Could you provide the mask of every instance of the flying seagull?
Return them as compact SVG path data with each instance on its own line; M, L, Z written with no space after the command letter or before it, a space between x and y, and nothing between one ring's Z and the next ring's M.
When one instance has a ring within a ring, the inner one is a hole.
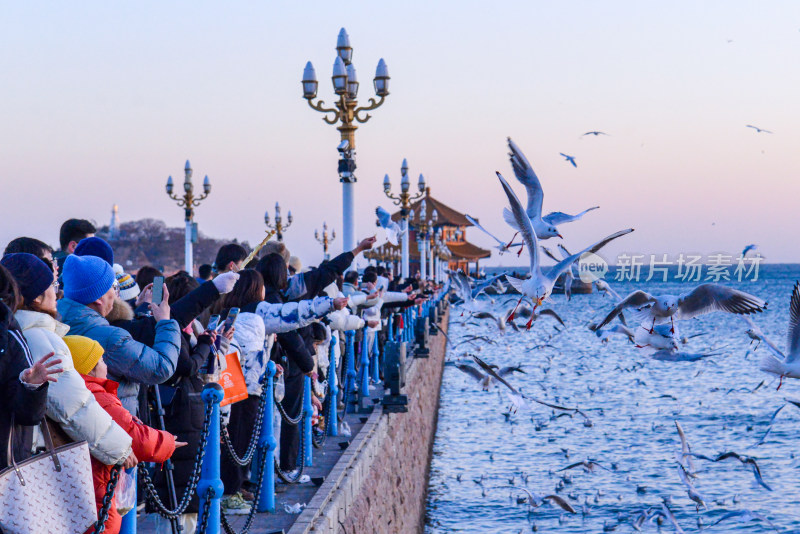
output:
M573 156L568 155L563 153L559 153L561 156L565 158L565 160L573 165L573 167L577 168L577 165Z
M465 214L466 219L476 228L489 236L493 239L498 243L494 248L498 249L500 256L507 251L512 247L520 247L523 245L520 243L514 244L510 243L506 243L498 238L487 230L475 219L469 215Z
M777 349L774 343L768 340L762 333L761 338L773 354L764 356L760 363L760 370L781 376L781 382L784 377L800 378L800 282L796 282L791 295L789 314L789 323L787 335L786 354Z
M748 252L753 251L751 250L755 250L759 247L755 244L749 244L743 249L742 254L742 258L746 258Z
M530 508L537 508L545 503L546 500L558 506L568 513L575 514L578 512L566 501L557 495L548 495L540 496L523 487L512 486L512 488L525 492L527 497L521 500L520 504L524 503L528 504Z
M601 135L609 135L604 132L600 131L590 131L583 134L582 133L582 137L585 136L590 135L594 135L595 137Z
M526 212L536 233L538 239L548 239L554 237L562 237L556 227L560 225L580 219L586 213L600 207L598 206L589 208L575 215L568 214L561 212L552 212L543 216L543 188L538 178L524 154L512 140L508 137L509 157L516 179L526 187L527 197L527 203Z
M696 287L691 291L678 296L670 295L653 295L641 290L633 291L615 307L596 328L601 328L610 322L622 311L629 308L634 310L634 315L638 315L637 322L643 323L652 321L649 332L653 333L656 324L662 324L668 320L672 323L674 319L682 320L717 311L723 311L736 314L745 315L763 311L768 304L758 297L738 290L714 283L706 283Z
M468 375L480 383L484 391L488 391L489 389L495 382L492 376L466 363L458 363L454 366L464 373ZM507 366L498 369L496 372L500 377L504 377L510 375L515 372L526 374L525 373L520 366Z
M764 129L760 128L756 126L750 125L746 125L746 127L751 128L756 130L756 133L767 133L771 134L774 132Z
M377 207L375 211L378 218L378 225L384 229L386 233L388 241L394 246L398 246L399 239L404 233L399 224L391 219L391 214L381 207Z
M530 278L523 280L506 275L506 279L522 294L518 304L526 297L532 300L534 305L534 311L545 300L549 297L559 276L570 268L573 263L579 259L582 254L590 251L595 253L612 240L632 232L633 228L620 231L564 259L549 270L546 276L541 270L539 257L540 253L536 234L533 229L532 222L524 210L518 198L502 175L498 171L497 175L507 196L511 209L504 210L504 217L507 223L520 233L524 244L527 245L530 263ZM525 326L529 329L533 319ZM513 321L513 312L511 317Z

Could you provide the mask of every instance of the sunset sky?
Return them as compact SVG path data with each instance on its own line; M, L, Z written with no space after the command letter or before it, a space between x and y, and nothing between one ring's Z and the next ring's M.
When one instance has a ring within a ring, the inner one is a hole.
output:
M616 230L635 226L636 232L612 244L607 253L737 253L750 242L771 262L800 262L798 202L800 195L800 2L715 1L711 2L404 2L400 3L198 2L12 2L5 5L0 23L0 65L3 89L0 101L0 200L5 220L0 230L0 246L23 234L57 245L59 225L69 216L107 223L113 203L119 204L121 220L155 217L174 227L182 225L183 213L163 192L168 174L180 183L185 159L191 159L198 190L206 173L214 184L212 194L195 212L201 231L211 236L261 241L264 211L277 201L296 218L286 235L287 246L307 264L320 262L322 252L312 233L324 223L341 230L341 189L336 172L338 133L303 101L300 81L306 60L314 63L325 103L333 103L330 77L339 27L346 27L353 46L362 103L373 95L372 80L379 57L386 59L391 77L391 96L357 132L357 235L374 234L374 207L392 207L381 191L385 172L398 188L402 158L408 158L412 179L424 172L436 198L475 217L502 236L511 237L500 215L506 200L493 171L503 172L524 201L524 189L513 177L504 140L509 136L522 148L544 184L544 211L576 212L596 204L602 208L562 228L567 246L576 250ZM469 239L485 247L491 242L471 229ZM578 168L568 165L558 152L574 155ZM610 136L580 137L588 130L602 130ZM771 130L774 134L756 133L748 124ZM513 262L509 254L488 263Z

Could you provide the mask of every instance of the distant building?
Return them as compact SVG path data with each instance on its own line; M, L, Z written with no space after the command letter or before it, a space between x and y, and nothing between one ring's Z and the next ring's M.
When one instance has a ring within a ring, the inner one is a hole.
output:
M114 204L112 208L111 219L109 226L108 233L108 237L109 241L115 240L119 238L118 219L118 205Z
M415 216L409 219L410 230L409 235L409 273L411 277L420 270L420 255L416 241L416 229L419 225L420 205L424 198L426 205L426 221L431 222L433 210L437 212L438 217L432 231L442 228L442 239L452 255L448 258L448 267L452 270L460 270L466 273L477 273L480 269L478 260L491 257L491 251L479 247L466 240L466 228L472 225L463 214L448 206L431 195L429 186L424 197L411 204L410 208ZM395 247L387 243L373 250L368 258L387 263L395 263L400 264L400 247ZM399 222L402 214L398 211L392 215L392 219ZM470 268L470 264L474 264L474 268Z

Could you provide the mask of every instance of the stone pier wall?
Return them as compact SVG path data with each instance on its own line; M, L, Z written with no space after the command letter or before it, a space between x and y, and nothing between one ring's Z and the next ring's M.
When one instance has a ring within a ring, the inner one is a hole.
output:
M407 369L405 393L408 397L408 413L384 414L378 406L337 464L315 496L290 530L290 534L312 533L371 534L409 534L422 531L424 518L429 469L438 413L440 388L446 350L444 335L430 337L430 357L414 359ZM446 331L450 311L444 314L440 327Z

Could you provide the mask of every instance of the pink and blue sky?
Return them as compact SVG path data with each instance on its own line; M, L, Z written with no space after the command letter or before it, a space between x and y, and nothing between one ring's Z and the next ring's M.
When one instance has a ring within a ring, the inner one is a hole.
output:
M258 242L263 234L263 212L277 201L296 218L286 237L287 245L308 264L320 261L322 252L312 235L325 219L332 228L341 229L341 192L336 171L338 133L302 100L300 80L306 60L313 61L320 79L320 95L331 104L330 76L339 27L349 30L364 101L373 94L371 81L378 58L385 57L392 79L388 101L357 133L359 236L374 232L374 206L390 207L381 190L386 172L398 186L402 158L408 158L412 177L424 172L435 196L509 237L500 213L506 202L493 171L511 175L504 139L510 135L525 152L545 186L545 210L578 211L599 203L601 209L563 228L567 246L577 249L618 229L633 226L637 232L610 245L607 253L737 253L750 242L771 262L800 262L797 245L800 162L800 2L715 1L711 2L405 2L401 3L193 2L23 2L6 4L0 26L0 69L3 89L0 101L0 205L4 214L0 245L19 235L31 235L57 246L58 228L67 217L84 217L106 224L112 204L119 203L121 220L155 217L180 227L183 214L163 192L168 174L180 182L185 159L192 160L197 188L208 173L214 191L196 212L203 233ZM486 247L491 243L472 229L469 239ZM610 133L609 137L579 137L591 129ZM574 155L579 168L567 164L558 152ZM770 136L744 127L749 123L775 132Z

